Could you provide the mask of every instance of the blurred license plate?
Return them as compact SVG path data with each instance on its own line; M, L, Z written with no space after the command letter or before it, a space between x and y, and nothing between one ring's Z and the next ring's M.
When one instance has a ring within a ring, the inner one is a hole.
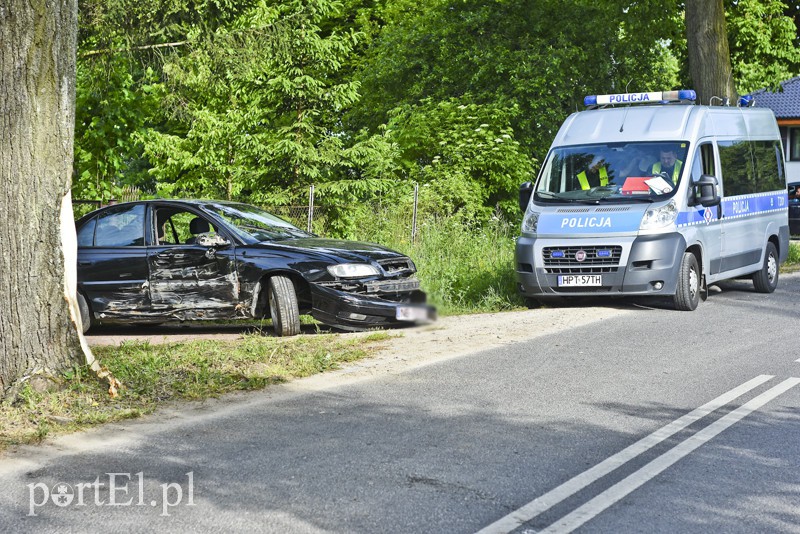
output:
M428 311L425 307L404 306L396 307L396 319L402 321L424 321L428 319Z
M601 286L602 282L601 275L560 275L558 278L558 286Z

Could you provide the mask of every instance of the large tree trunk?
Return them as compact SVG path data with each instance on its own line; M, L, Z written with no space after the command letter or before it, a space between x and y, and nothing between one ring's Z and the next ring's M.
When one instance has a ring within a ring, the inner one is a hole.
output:
M688 54L690 73L699 103L709 105L729 103L736 105L737 97L731 72L730 54L725 19L723 0L686 0L686 9L685 16L686 22Z
M0 7L0 142L0 398L15 386L30 379L50 377L71 364L85 364L91 356L79 332L79 315L69 310L74 307L75 268L76 247L70 197L73 151L76 36L77 30L77 0L2 0Z

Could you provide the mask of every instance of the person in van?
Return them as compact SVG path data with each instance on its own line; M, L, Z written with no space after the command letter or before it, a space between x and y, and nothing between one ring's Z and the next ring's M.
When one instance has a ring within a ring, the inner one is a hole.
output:
M664 174L671 178L672 182L677 184L683 163L682 161L677 159L677 152L672 148L666 148L661 150L659 160L652 165L651 171L653 175Z
M596 186L604 187L608 185L609 179L606 163L603 159L595 157L589 167L576 175L582 190L588 190Z

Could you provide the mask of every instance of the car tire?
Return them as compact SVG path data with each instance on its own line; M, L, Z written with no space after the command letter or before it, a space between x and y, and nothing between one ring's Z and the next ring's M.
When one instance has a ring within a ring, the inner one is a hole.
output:
M80 293L77 294L77 299L80 315L82 326L82 333L86 333L91 327L91 315L89 307L87 302L84 296Z
M774 292L778 284L779 272L779 261L777 249L773 242L768 242L765 251L764 262L761 269L753 274L752 281L757 292L764 293L770 293Z
M701 285L701 275L696 256L689 252L685 252L682 257L678 276L676 291L673 300L675 309L681 311L692 311L696 309L700 301Z
M293 283L288 277L282 276L274 276L269 279L268 288L268 297L270 313L273 324L274 331L277 336L293 336L300 333L299 307L295 289Z

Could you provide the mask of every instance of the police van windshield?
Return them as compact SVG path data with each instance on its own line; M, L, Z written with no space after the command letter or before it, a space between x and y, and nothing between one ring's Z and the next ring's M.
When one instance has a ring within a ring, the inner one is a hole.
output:
M688 143L684 142L599 144L556 148L552 150L546 162L535 191L534 200L544 202L589 202L594 203L604 200L624 202L635 201L650 202L670 197L678 187L685 165Z

